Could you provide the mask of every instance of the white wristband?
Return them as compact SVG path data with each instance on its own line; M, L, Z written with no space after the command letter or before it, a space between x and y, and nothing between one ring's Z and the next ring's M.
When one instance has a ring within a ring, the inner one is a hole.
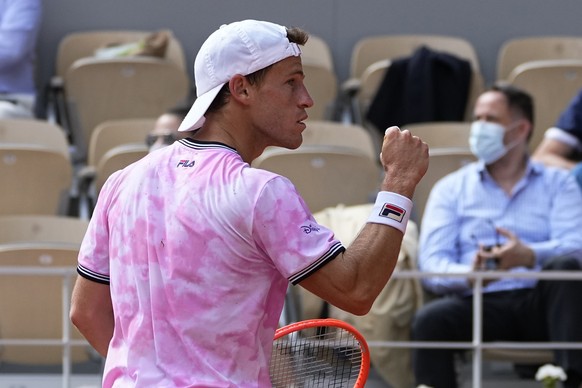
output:
M412 208L413 204L410 199L399 194L385 191L382 191L378 193L376 201L372 209L372 212L367 222L372 223L379 223L394 227L404 233L405 232Z

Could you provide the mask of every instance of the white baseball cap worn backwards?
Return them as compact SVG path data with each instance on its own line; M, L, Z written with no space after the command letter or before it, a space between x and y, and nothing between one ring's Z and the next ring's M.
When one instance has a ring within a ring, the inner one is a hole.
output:
M211 34L201 47L196 57L194 65L194 74L197 93L197 98L192 107L178 129L180 131L190 131L200 128L205 120L204 114L223 86L234 76L238 74L245 76L262 69L291 56L299 56L301 51L298 45L289 41L285 27L274 23L254 20L245 20L221 26L218 30Z

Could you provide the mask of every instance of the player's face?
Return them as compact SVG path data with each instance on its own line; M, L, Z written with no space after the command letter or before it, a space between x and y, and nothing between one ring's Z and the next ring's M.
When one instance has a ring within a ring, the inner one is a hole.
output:
M302 141L302 131L306 128L304 121L308 116L305 110L313 105L313 101L303 82L304 76L300 57L288 57L272 66L266 73L262 81L256 88L256 97L250 111L255 130L265 146L274 145L294 149L300 146Z

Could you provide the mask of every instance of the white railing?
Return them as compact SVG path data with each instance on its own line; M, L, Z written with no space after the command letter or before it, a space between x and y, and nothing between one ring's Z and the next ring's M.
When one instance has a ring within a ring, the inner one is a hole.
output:
M558 271L524 272L484 271L465 273L446 273L411 271L394 272L391 279L404 279L434 277L458 277L475 279L473 286L474 295L473 302L473 337L471 342L436 342L394 341L369 341L368 346L373 347L416 348L444 348L465 349L473 351L473 388L480 388L482 376L482 349L582 349L582 342L492 342L482 343L482 291L484 279L517 278L522 278L546 280L565 280L569 281L582 280L582 271ZM69 318L70 298L72 287L72 279L76 274L76 269L69 267L57 267L53 268L37 267L24 267L0 266L0 276L57 276L62 278L62 339L10 339L0 338L0 346L4 345L63 346L62 370L63 380L62 388L70 388L71 368L71 346L88 346L87 342L83 340L76 340L71 338L71 327Z
M473 326L472 331L473 337L471 342L444 342L414 341L369 341L368 346L373 347L416 348L436 348L465 349L473 351L472 359L473 371L473 388L481 388L482 372L482 353L483 349L582 349L582 342L492 342L482 343L482 299L483 279L519 278L549 280L582 281L582 271L559 271L555 270L536 272L479 271L467 273L451 273L427 272L403 270L393 273L391 279L420 279L430 277L450 277L473 278Z
M62 313L62 339L14 339L0 338L0 346L4 346L9 345L14 346L62 346L63 351L62 364L62 388L69 388L70 384L72 364L71 357L71 346L87 346L89 342L82 340L76 340L71 338L71 326L69 317L70 301L72 286L72 280L76 273L76 268L72 267L28 267L0 266L0 281L2 276L54 276L62 278L62 290L61 294L63 310Z

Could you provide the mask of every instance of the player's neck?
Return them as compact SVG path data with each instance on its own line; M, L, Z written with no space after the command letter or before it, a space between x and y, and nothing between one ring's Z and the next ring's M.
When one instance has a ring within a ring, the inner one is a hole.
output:
M259 156L262 150L254 144L253 140L247 136L248 132L243 128L243 125L233 123L228 120L221 120L207 119L202 128L191 137L196 140L200 140L218 142L225 144L237 150L244 161L250 164L255 158Z

